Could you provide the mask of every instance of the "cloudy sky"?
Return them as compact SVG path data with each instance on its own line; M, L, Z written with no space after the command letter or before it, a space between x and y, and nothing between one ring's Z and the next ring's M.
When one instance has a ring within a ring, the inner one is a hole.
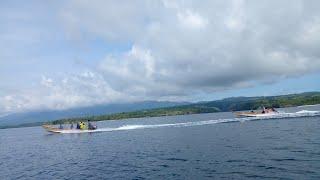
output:
M126 1L98 0L58 0L52 1L34 0L28 1L2 0L0 6L0 116L11 113L47 109L61 109L105 103L128 102L147 100L194 101L212 100L232 96L275 95L320 90L319 78L320 74L320 2L316 0L261 0L257 1L233 0L228 1L214 0L193 1L185 0L178 1L170 0L139 1L131 0Z

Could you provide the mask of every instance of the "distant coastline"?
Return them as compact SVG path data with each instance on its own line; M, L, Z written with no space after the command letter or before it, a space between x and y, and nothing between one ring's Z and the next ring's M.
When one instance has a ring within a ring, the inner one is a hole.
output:
M209 113L222 112L234 111L251 110L255 110L261 107L261 106L278 108L300 106L311 106L315 105L320 104L320 92L308 92L304 93L274 96L244 97L236 97L228 98L220 100L197 103L190 104L186 105L182 105L170 107L141 110L129 112L125 112L102 115L94 116L89 116L68 118L60 119L53 121L44 121L32 123L28 123L11 126L0 126L0 129L9 128L28 127L33 126L37 126L41 125L45 123L50 124L65 124L88 120L95 121L116 120L136 118L152 117L171 116L193 114Z

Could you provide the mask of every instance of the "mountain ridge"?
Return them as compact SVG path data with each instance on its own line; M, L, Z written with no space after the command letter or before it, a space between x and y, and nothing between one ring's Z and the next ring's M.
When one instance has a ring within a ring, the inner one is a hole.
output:
M146 102L142 102L142 105L137 103L133 103L125 110L120 108L101 115L95 115L94 113L84 114L81 116L70 116L62 118L55 118L39 120L41 119L37 116L34 121L10 125L5 125L1 124L0 128L28 126L35 126L40 125L43 123L51 123L55 124L64 123L76 122L88 120L97 121L108 120L112 120L147 117L168 116L191 114L222 112L231 111L252 110L260 108L261 106L278 108L285 107L320 104L320 92L303 92L305 93L288 94L284 95L268 96L240 97L234 97L211 101L194 103L180 102L163 102L163 103L156 101ZM107 105L114 108L115 104ZM86 113L91 112L87 110ZM105 108L103 112L106 112Z
M66 109L67 110L49 110L35 111L20 113L11 114L1 117L0 116L0 120L1 126L13 126L21 124L41 122L54 120L64 118L77 117L81 116L96 115L109 114L114 113L134 111L143 109L147 109L167 107L179 105L190 104L187 102L182 102L160 101L140 101L142 102L121 103L103 104L92 106L83 107Z

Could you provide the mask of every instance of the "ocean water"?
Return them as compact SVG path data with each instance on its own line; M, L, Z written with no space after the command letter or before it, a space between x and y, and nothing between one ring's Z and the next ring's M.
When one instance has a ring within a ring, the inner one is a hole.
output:
M320 105L281 109L281 111L292 114L274 119L235 118L232 113L219 113L153 118L146 118L116 121L107 121L97 123L102 132L73 134L51 134L38 127L7 129L0 130L0 179L214 179L247 179L251 178L260 179L320 179L320 118L319 113Z

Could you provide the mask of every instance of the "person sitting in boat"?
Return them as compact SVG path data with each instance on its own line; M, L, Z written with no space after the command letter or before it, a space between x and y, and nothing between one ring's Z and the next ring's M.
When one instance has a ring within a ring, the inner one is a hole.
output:
M80 122L80 124L79 125L81 130L83 130L87 127L86 126L84 122Z
M76 128L77 129L84 130L85 128L85 123L83 122L78 122Z
M279 112L276 110L272 107L272 109L271 107L272 112Z
M88 122L88 128L89 130L93 130L97 129L97 126L92 124L89 119Z

